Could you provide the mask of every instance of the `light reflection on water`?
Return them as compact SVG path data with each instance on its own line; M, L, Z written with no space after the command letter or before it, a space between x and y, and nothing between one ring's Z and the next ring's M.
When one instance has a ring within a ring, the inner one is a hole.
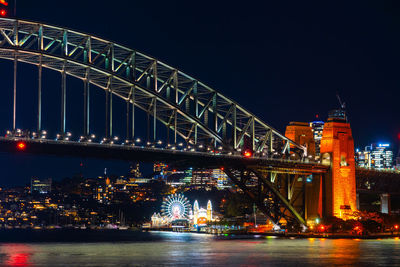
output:
M178 265L192 265L235 266L239 265L252 266L266 265L273 266L291 266L295 265L306 266L341 266L345 265L384 266L400 266L400 239L367 240L335 239L286 239L262 237L257 239L222 239L207 235L198 234L155 232L157 233L147 233L149 241L136 241L129 242L57 243L0 243L0 261L2 266L66 266L105 266Z

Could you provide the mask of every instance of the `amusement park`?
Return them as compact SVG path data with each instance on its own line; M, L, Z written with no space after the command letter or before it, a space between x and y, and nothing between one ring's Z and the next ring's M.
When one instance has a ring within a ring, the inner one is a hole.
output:
M161 213L154 213L151 218L151 228L156 229L165 229L195 231L199 231L212 224L212 222L219 221L220 216L213 212L211 200L208 200L206 208L200 207L197 199L192 206L188 199L182 194L174 194L169 196L163 201L162 206Z

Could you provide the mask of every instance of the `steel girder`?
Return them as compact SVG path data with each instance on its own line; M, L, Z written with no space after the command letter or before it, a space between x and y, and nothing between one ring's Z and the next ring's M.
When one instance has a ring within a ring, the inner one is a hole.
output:
M94 36L63 28L33 22L4 18L0 18L0 58L15 60L49 68L75 77L104 89L149 113L164 124L175 133L175 142L177 134L191 144L201 143L217 145L218 143L234 150L240 148L245 137L250 139L254 151L280 157L289 154L290 149L294 149L302 156L306 156L306 148L295 143L283 135L235 102L194 78L154 58L112 42ZM85 124L88 128L88 123L85 118Z
M301 226L306 227L305 212L304 205L300 207L295 207L295 202L300 195L304 195L304 187L300 187L302 190L298 190L297 182L298 180L297 176L291 178L289 173L287 174L286 179L277 179L278 173L272 172L269 177L257 170L252 168L244 168L240 169L236 168L228 168L224 170L227 175L258 207L275 225L280 225L282 219L289 223L297 222ZM283 192L283 187L288 191ZM282 182L286 183L286 185L282 186Z

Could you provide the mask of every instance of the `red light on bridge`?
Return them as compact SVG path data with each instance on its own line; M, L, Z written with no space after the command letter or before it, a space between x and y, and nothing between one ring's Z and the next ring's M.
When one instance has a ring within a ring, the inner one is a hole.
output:
M1 11L0 9L0 15L4 17L4 16L8 15L7 14L6 10L2 9Z
M251 150L247 149L248 150L245 150L243 154L246 158L250 158L253 154Z
M398 227L400 226L396 225L393 227L397 230L400 228Z
M25 150L26 146L25 142L18 142L17 144L17 148L20 150Z
M320 228L321 231L324 231L325 230L325 226L321 225Z
M6 6L8 6L8 2L7 2L4 0L0 0L0 4L2 4Z

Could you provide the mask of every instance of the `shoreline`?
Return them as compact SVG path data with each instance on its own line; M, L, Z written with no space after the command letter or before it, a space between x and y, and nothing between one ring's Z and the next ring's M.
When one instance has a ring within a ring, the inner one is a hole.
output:
M307 238L330 239L377 239L396 238L400 238L400 233L393 233L395 234L387 233L381 233L366 235L359 235L339 233L324 233L319 234L311 233L313 234L307 233L261 233L239 232L215 233L196 231L174 231L170 229L159 229L153 228L151 229L142 229L142 231L149 232L161 232L184 233L193 233L210 235L215 236L223 236L230 237L234 236L241 237L251 237L255 238L260 237L290 238L309 239Z
M155 241L163 238L156 235L149 237L150 232L158 232L175 233L178 237L179 233L207 235L216 239L223 240L248 239L308 239L311 241L315 239L323 240L328 239L344 239L363 240L400 239L400 233L380 233L369 235L360 235L337 233L312 234L308 233L252 233L243 231L239 232L232 231L224 233L213 233L202 231L172 231L172 229L98 229L70 229L0 229L0 243L6 243L13 242L20 243L53 242L57 243L62 242L71 242L75 243L86 242L92 243L101 242L137 242L149 240Z

